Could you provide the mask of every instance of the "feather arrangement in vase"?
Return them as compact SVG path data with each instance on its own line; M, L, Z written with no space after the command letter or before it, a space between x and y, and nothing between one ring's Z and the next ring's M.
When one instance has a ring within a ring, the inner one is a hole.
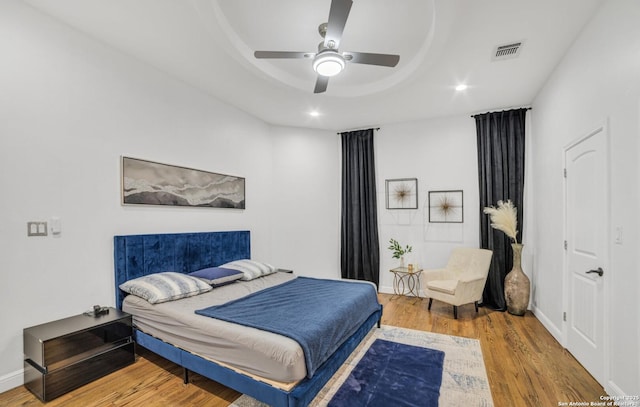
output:
M491 225L494 229L500 230L513 240L512 246L513 252L513 269L505 276L504 283L504 294L508 312L515 315L524 315L528 307L530 296L530 281L526 274L522 271L521 264L521 256L523 245L517 242L517 209L510 200L505 201L498 201L497 208L492 206L484 208L484 213L490 215Z
M484 213L490 215L491 222L491 226L496 229L502 231L516 243L518 243L517 238L517 209L509 199L506 202L499 200L497 208L492 206L484 208Z

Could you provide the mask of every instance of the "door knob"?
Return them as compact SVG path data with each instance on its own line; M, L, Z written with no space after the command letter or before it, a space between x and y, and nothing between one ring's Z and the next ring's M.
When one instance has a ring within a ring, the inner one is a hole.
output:
M602 268L600 267L599 267L595 270L591 270L586 272L586 274L595 273L596 273L600 276L604 275L602 274L604 273Z

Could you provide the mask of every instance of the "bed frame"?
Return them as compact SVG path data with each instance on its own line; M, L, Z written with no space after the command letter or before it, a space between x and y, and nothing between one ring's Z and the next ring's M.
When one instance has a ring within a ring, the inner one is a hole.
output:
M114 242L115 283L116 307L121 309L125 293L119 289L119 285L128 280L150 274L167 271L186 273L240 259L250 258L250 231L232 231L230 232L216 232L115 236ZM382 310L373 313L338 349L315 373L311 379L305 378L289 391L282 390L179 348L138 330L134 331L135 340L137 344L185 368L185 382L188 381L188 371L192 371L275 407L306 407L340 367L373 326L380 323Z

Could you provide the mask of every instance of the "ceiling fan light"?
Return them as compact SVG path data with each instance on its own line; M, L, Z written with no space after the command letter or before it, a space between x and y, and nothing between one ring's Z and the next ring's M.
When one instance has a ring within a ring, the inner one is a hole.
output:
M324 52L326 53L321 53L316 56L313 61L313 68L316 73L320 75L329 77L334 76L338 74L344 69L345 65L345 61L343 57L339 54L335 52Z

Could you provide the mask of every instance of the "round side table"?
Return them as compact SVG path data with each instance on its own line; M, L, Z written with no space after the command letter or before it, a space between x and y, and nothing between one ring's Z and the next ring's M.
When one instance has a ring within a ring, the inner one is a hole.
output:
M406 267L398 267L390 270L390 272L394 274L394 279L393 283L394 287L394 293L397 295L412 295L416 297L420 297L419 292L421 286L420 283L420 276L422 272L422 269L413 270L411 271Z

